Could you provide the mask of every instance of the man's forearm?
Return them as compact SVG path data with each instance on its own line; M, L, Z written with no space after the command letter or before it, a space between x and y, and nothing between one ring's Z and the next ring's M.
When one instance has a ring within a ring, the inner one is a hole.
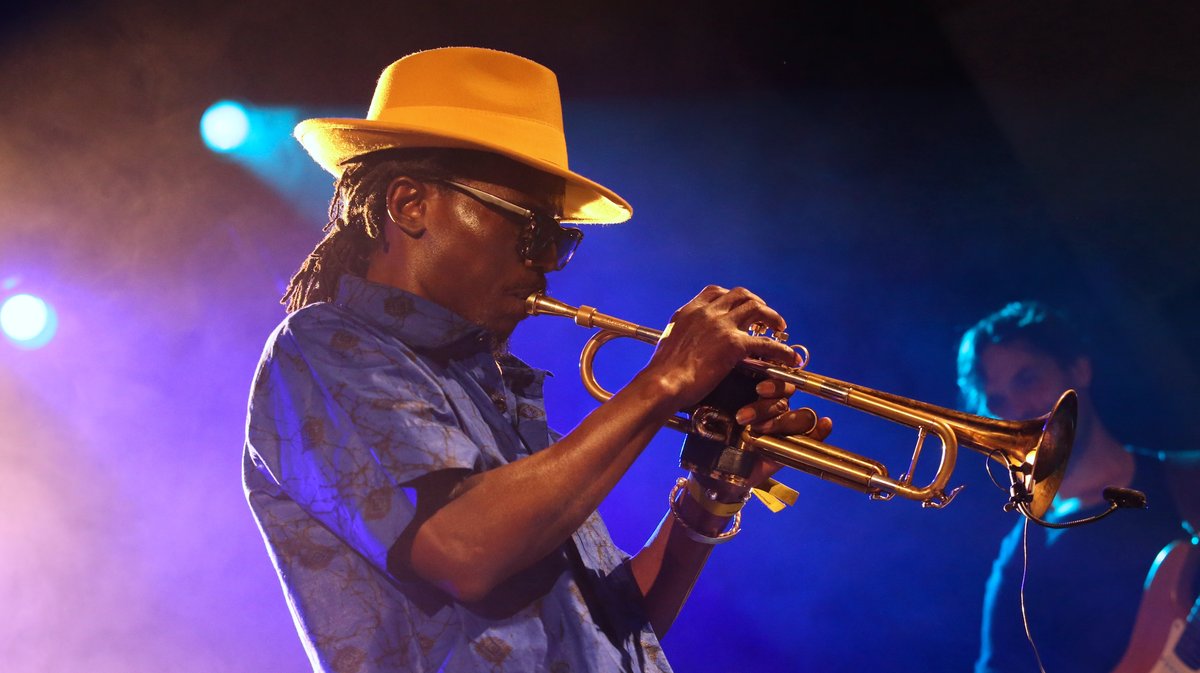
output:
M631 561L631 569L645 600L645 607L652 626L659 637L663 637L673 623L690 593L713 548L712 544L692 540L675 514L669 512L663 519L651 540ZM715 537L727 528L730 517L716 516L706 511L691 497L685 493L678 500L677 510L688 528L705 536Z
M595 511L674 409L660 404L654 384L630 384L608 402L592 412L569 434L548 449L499 468L470 476L454 492L450 500L422 524L413 541L411 563L417 574L462 600L478 600L497 584L541 559L563 543Z

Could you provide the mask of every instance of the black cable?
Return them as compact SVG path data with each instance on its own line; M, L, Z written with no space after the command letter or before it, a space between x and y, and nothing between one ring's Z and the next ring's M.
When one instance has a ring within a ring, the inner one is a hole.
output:
M1022 621L1027 640L1032 649L1040 673L1046 673L1038 648L1032 634L1025 602L1025 592L1027 576L1029 565L1028 547L1029 517L1023 522L1022 537L1023 565L1019 593L1019 598Z

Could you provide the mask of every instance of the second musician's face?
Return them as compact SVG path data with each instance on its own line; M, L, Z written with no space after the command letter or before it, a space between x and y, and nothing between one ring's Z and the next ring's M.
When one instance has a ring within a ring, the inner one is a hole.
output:
M1008 343L988 345L981 353L979 358L985 397L985 408L990 415L1003 419L1020 420L1041 416L1049 411L1064 391L1071 388L1079 390L1086 387L1086 361L1082 358L1074 365L1064 368L1051 356L1030 346L1023 339Z
M1013 342L988 345L979 356L979 368L983 375L984 405L990 415L1007 420L1023 420L1042 415L1052 408L1064 391L1071 389L1082 391L1089 385L1087 360L1081 358L1068 367L1064 367L1048 354L1031 346L1021 338Z

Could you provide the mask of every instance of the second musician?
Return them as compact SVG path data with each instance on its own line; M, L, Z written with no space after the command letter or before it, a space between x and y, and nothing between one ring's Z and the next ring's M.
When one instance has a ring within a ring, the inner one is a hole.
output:
M1185 453L1161 453L1121 443L1112 435L1097 412L1092 393L1093 370L1084 335L1063 312L1037 302L1015 302L984 318L964 334L958 360L959 382L968 411L1016 419L1045 403L1064 387L1074 388L1079 394L1079 420L1077 441L1059 493L1046 517L1052 521L1074 520L1106 509L1101 493L1106 486L1130 487L1146 493L1149 508L1126 512L1097 524L1062 530L1029 527L1029 572L1024 579L1025 600L1031 631L1047 671L1110 671L1116 665L1129 639L1144 580L1157 552L1168 542L1185 534L1171 487L1173 478L1185 475L1171 467ZM975 672L992 673L1038 670L1024 630L1019 595L1024 568L1021 544L1023 525L1019 522L1003 541L986 586L981 650ZM1196 484L1175 484L1195 492Z

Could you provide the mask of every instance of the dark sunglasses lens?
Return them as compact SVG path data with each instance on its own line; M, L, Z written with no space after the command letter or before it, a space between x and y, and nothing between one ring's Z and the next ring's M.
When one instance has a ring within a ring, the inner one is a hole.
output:
M523 245L524 251L523 255L526 259L533 260L541 258L552 243L555 247L555 269L561 269L569 262L583 237L583 232L576 228L562 226L555 220L546 215L535 215L533 228Z
M581 230L574 228L560 228L556 244L557 259L556 262L556 269L563 269L572 258L582 239L583 235Z

